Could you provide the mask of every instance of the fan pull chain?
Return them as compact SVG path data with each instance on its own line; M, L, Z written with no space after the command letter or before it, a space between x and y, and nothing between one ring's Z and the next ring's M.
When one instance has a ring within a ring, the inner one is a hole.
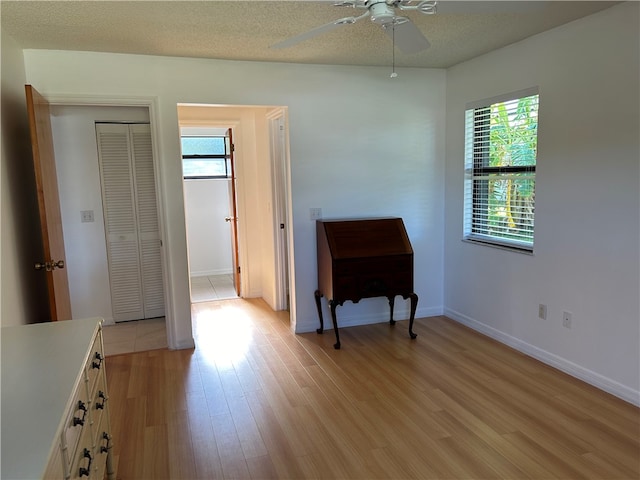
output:
M397 73L395 71L395 23L396 25L395 18L394 18L392 22L392 72L390 76L390 78L395 78L397 77Z

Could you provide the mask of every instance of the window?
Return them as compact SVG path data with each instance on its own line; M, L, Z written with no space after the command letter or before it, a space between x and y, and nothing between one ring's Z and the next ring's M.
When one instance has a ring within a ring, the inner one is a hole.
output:
M224 178L230 176L229 154L227 144L226 137L222 136L181 136L183 171L184 179L212 178Z
M534 233L535 180L538 121L538 93L536 88L467 106L465 125L465 188L464 211L464 239L531 252L533 248Z

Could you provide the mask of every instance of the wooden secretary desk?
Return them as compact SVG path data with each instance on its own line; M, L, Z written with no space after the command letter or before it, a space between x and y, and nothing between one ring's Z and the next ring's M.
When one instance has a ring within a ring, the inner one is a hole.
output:
M413 340L417 336L412 330L418 299L413 287L413 251L401 218L366 218L354 219L316 220L318 275L318 289L314 292L320 323L317 333L323 333L324 325L321 304L321 297L326 295L330 309L336 338L334 348L340 349L340 341L335 308L348 300L356 303L365 298L384 296L388 298L390 309L390 325L396 324L393 318L394 299L397 295L411 299L411 306L409 326L409 335Z

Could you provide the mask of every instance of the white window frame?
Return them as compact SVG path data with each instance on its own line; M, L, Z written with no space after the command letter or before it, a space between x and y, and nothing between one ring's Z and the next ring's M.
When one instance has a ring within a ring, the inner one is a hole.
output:
M231 176L230 165L230 154L227 150L227 143L225 139L225 153L221 154L212 153L206 154L198 154L188 155L182 154L183 172L183 180L209 179L228 178ZM210 163L217 165L221 164L224 168L224 174L211 174L206 172L206 168L195 173L187 173L187 168L185 167L188 162L193 162ZM221 138L226 139L226 135L206 134L181 134L181 145L184 138Z
M488 127L490 123L491 108L501 104L515 101L532 96L539 96L538 87L527 89L467 104L465 114L465 160L463 240L527 253L533 253L534 240L535 174L537 159L537 148L532 155L527 155L528 165L489 166L490 141ZM504 205L508 211L509 227L497 226L489 222L489 205L488 188L492 181L494 189L498 185L508 185L509 191L513 188L534 188L533 202L529 199L527 205L512 213L512 204ZM536 121L535 137L537 147L538 129L538 121ZM508 150L515 155L516 149Z

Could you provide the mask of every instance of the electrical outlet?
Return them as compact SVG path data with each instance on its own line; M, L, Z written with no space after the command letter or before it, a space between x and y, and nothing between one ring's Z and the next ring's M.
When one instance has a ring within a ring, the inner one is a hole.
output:
M547 306L543 304L539 304L539 308L538 313L539 318L545 320L547 319Z
M310 220L317 220L322 218L322 209L320 208L310 208Z
M563 326L566 328L570 329L572 325L572 316L571 312L564 311L563 314Z

